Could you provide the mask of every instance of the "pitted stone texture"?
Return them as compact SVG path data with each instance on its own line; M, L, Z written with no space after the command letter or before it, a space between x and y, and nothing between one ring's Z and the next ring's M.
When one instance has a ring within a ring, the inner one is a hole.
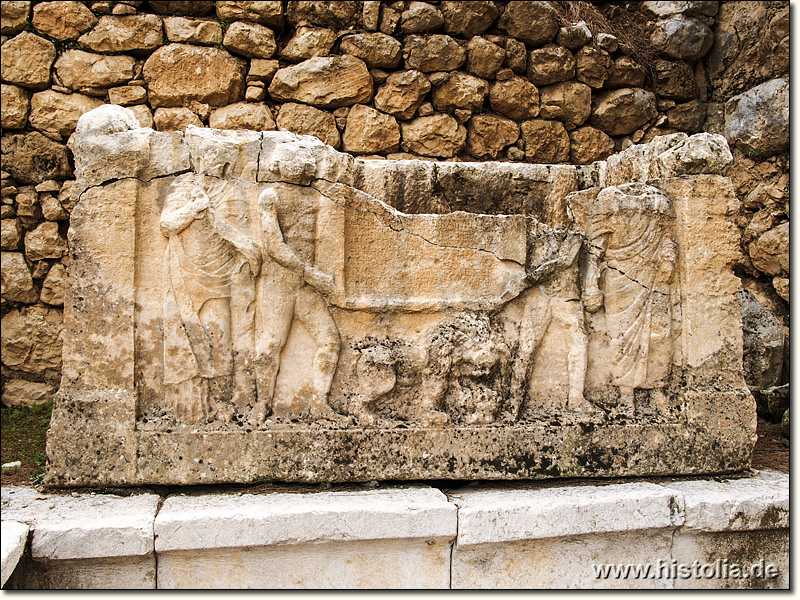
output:
M574 81L570 81L540 88L540 107L539 116L544 119L555 119L561 121L570 129L583 124L589 118L592 108L592 94L591 89L588 85Z
M468 132L466 148L469 153L476 157L484 159L496 159L504 149L518 140L520 135L520 128L517 123L509 119L493 115L475 115L469 121L467 127Z
M592 33L585 21L582 20L576 24L571 24L560 28L556 38L556 43L561 46L565 47L570 50L576 50L592 41Z
M789 83L784 79L776 79L755 87L744 93L730 99L725 106L725 134L728 139L746 153L753 153L762 158L788 150L789 144Z
M236 54L249 58L271 58L277 49L273 31L267 27L260 25L243 21L238 21L231 24L226 31L223 44L227 49Z
M66 269L61 263L55 263L50 269L42 284L42 289L40 298L43 303L54 306L63 306L64 302L64 292L66 280Z
M220 0L215 3L217 16L221 20L230 22L240 20L256 22L269 27L280 29L284 23L284 14L281 0Z
M34 287L30 270L27 265L23 254L19 252L2 252L2 262L0 268L1 295L4 300L29 304L35 303L38 297L38 293Z
M679 14L667 19L657 22L651 37L651 42L654 48L669 58L693 62L707 54L713 43L714 37L710 28L698 19Z
M0 33L3 35L13 35L23 30L30 14L31 2L28 0L24 1L18 0L4 1L0 6Z
M598 89L603 87L608 76L608 69L612 66L612 61L609 53L602 49L589 46L585 46L578 51L576 55L576 76L577 80Z
M405 38L403 48L403 55L407 69L415 69L423 72L446 71L452 71L461 67L466 62L466 51L451 36L437 34L425 37L416 35L411 35Z
M405 33L423 33L437 31L444 23L444 18L441 11L434 6L425 2L417 2L415 1L410 3L407 9L401 13L400 28Z
M554 163L565 162L569 159L570 141L568 133L561 122L543 119L534 119L523 122L521 128L522 138L525 142L525 156L527 161L538 163Z
M364 61L369 68L388 69L395 69L399 64L401 59L402 45L399 41L387 34L375 33L350 34L342 38L340 46L342 53L350 54Z
M57 377L61 367L62 325L62 316L59 310L47 308L43 306L36 305L7 313L2 320L2 361L5 366L26 373L51 378Z
M238 101L243 95L246 66L244 61L231 55L225 50L181 44L169 44L158 49L144 62L143 75L148 84L150 104L155 108L162 107L173 107L185 105L192 101L202 102L214 106L221 106Z
M164 28L167 39L171 42L195 44L218 44L222 42L223 37L222 28L220 24L214 21L188 18L180 16L164 17Z
M476 35L481 35L489 28L498 16L498 11L494 2L482 0L476 1L447 0L440 3L440 8L444 17L444 31L449 34L456 35L469 39Z
M94 26L98 21L97 17L81 2L75 2L59 0L58 1L41 3L34 6L32 24L39 32L62 41L77 39L83 33Z
M30 527L26 524L9 519L3 521L2 528L0 535L2 540L0 543L1 552L0 561L0 585L4 586L16 567L22 556L26 547Z
M491 107L495 110L515 120L523 120L538 117L540 110L540 97L539 90L532 83L521 77L513 77L504 81L498 81L492 85L489 96Z
M530 47L537 47L545 44L553 40L558 32L558 16L555 10L546 2L514 1L508 3L505 11L497 23L497 27L511 36L520 40Z
M468 71L474 75L486 79L493 79L505 60L506 56L505 50L500 46L481 37L475 36L470 41L467 46L467 61L466 66Z
M72 94L64 94L50 90L33 94L31 101L30 123L32 127L41 131L55 132L63 137L67 137L72 134L80 117L85 113L103 104L102 100L76 93Z
M416 70L410 70L393 73L386 80L384 84L377 92L375 99L375 106L381 111L392 115L399 119L406 120L412 118L431 88L430 82L424 74Z
M11 251L20 250L23 238L23 231L19 219L15 218L9 218L1 220L2 230L0 248L3 251Z
M531 51L528 56L527 67L528 80L539 86L544 86L572 79L575 75L576 59L570 51L555 44L548 44L542 48Z
M697 83L692 69L684 61L675 61L657 60L653 68L654 72L653 90L659 97L681 101L688 101L693 99L698 95Z
M2 396L2 404L5 406L22 406L29 407L44 404L52 401L56 390L54 386L49 384L18 379L7 379L4 385Z
M23 87L39 90L48 87L51 80L50 69L56 57L56 49L52 42L26 31L24 31L2 44L0 48L0 75L4 82L19 85Z
M59 56L55 63L56 75L63 85L77 92L86 89L106 88L126 83L134 77L134 67L135 61L132 57L123 55L115 56L107 56L76 50L67 50Z
M357 104L351 108L347 118L347 123L342 136L342 147L344 151L356 154L373 154L394 152L399 149L400 141L400 128L395 118L362 104Z
M696 174L724 174L734 160L726 140L722 135L706 133L700 133L682 140L656 157L656 169L661 177L671 177Z
M774 276L780 275L784 272L788 273L790 260L789 247L789 233L790 229L789 222L785 222L760 235L757 239L749 244L749 254L754 266L766 274Z
M589 164L593 162L606 159L614 152L614 140L601 131L592 127L584 126L569 132L570 146L570 161L576 164Z
M7 84L2 84L0 116L0 125L4 129L23 129L27 123L29 108L29 100L27 95L21 87Z
M651 92L641 89L622 89L617 91L603 92L592 99L592 113L589 120L593 125L611 136L626 135L632 133L657 115L655 95Z
M633 58L626 56L617 57L608 70L608 76L605 82L605 87L609 89L628 88L638 88L644 86L645 80L645 72L643 67L636 62Z
M295 103L285 103L281 105L276 121L278 128L287 130L300 135L313 135L326 144L338 149L340 142L340 133L336 126L335 118L332 114L307 105Z
M485 80L460 72L453 72L444 83L434 89L433 96L433 104L439 111L450 112L460 109L466 109L472 111L480 110L483 106L484 99L490 90L488 84Z
M269 87L270 96L277 101L282 102L290 101L306 103L319 108L335 108L368 102L373 96L373 82L365 63L354 56L343 56L311 58L296 65L281 69L276 73Z
M330 29L310 27L299 27L296 31L294 35L280 53L280 57L292 62L298 62L315 57L326 56L330 51L336 41L336 33Z
M209 126L213 128L234 130L243 129L258 131L272 130L276 129L275 121L269 108L265 104L243 103L237 103L213 110L209 116Z
M293 0L287 3L286 15L287 21L293 25L312 25L337 29L343 29L354 24L358 6L354 3L343 0L338 0L322 3Z
M36 184L49 179L64 179L72 177L72 171L66 146L58 143L46 137L38 132L34 132L7 135L3 137L1 142L4 168L18 181L24 184Z
M452 157L463 148L467 135L466 129L452 117L442 114L438 114L425 117L419 117L411 121L401 123L404 150L425 156L432 156L446 158Z
M79 38L78 42L84 47L97 52L109 53L124 52L144 52L154 50L163 44L162 21L158 16L150 14L139 14L126 16L103 16L93 29Z

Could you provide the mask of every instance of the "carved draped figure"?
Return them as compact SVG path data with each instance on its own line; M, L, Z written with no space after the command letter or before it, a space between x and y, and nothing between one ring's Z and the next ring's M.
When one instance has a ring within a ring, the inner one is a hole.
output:
M676 287L673 283L677 249L673 234L674 211L670 200L657 189L643 184L630 184L616 188L607 188L598 195L593 208L591 225L593 253L599 253L605 260L601 287L604 296L605 322L610 341L613 384L623 388L653 389L666 385L673 359L675 338L679 325Z
M165 280L168 284L168 294L164 304L164 384L176 384L195 377L209 379L232 374L233 356L230 338L230 308L226 305L231 296L231 285L234 275L241 265L235 247L217 231L208 210L192 219L181 229L181 214L191 202L199 183L191 177L175 180L166 198L161 218L163 230L173 224L165 257ZM208 303L215 299L222 301L216 309ZM217 194L210 198L212 208Z

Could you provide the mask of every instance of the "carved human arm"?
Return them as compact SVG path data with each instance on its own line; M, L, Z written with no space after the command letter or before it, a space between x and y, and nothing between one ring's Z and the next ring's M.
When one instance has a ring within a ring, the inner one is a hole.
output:
M604 235L596 238L588 246L588 254L586 275L584 280L583 295L582 293L584 306L588 312L596 312L603 306L604 298L602 293L599 288L599 280L602 268L601 261L607 248L608 242L608 235Z
M527 278L529 283L536 284L546 279L556 272L569 268L574 264L583 242L582 236L576 233L562 230L562 232L556 232L560 238L563 234L563 239L560 240L557 256L553 259L544 262L528 272Z
M223 238L233 245L237 250L248 262L254 275L258 275L262 261L261 252L254 242L249 237L220 217L213 208L209 207L209 214L216 230L220 235Z
M162 212L160 222L160 227L163 235L168 238L180 233L196 219L202 218L205 210L209 208L210 202L206 193L198 188L193 188L190 193L191 195L191 201L178 208L173 208L174 202L170 203L168 199Z
M278 199L278 193L272 188L268 188L259 195L258 206L263 234L264 247L269 256L279 264L299 275L305 282L324 294L330 294L334 292L334 281L333 277L309 265L306 265L293 249L285 242L278 219L276 206Z

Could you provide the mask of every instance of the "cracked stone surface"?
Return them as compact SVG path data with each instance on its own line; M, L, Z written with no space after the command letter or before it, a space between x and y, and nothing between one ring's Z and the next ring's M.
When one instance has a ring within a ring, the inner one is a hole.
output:
M71 191L70 266L64 298L64 367L49 440L50 483L61 485L213 483L276 480L313 482L435 478L536 478L731 472L748 466L755 435L755 406L742 378L741 321L732 266L738 258L738 231L730 219L737 199L724 173L731 156L722 136L666 136L589 166L365 160L340 153L315 138L282 131L217 130L188 126L184 133L144 130L129 109L107 104L80 117L73 142L77 180Z

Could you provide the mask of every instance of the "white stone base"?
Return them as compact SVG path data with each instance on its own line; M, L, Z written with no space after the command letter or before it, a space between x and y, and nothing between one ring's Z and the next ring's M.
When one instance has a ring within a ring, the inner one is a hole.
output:
M474 588L719 589L723 588L789 588L789 475L756 470L749 475L709 480L609 483L554 482L525 484L477 483L445 493L423 485L352 492L239 494L228 491L211 494L188 493L168 496L160 507L157 494L129 496L40 494L29 488L2 488L3 548L3 580L6 587L23 588ZM30 547L14 572L31 527Z

